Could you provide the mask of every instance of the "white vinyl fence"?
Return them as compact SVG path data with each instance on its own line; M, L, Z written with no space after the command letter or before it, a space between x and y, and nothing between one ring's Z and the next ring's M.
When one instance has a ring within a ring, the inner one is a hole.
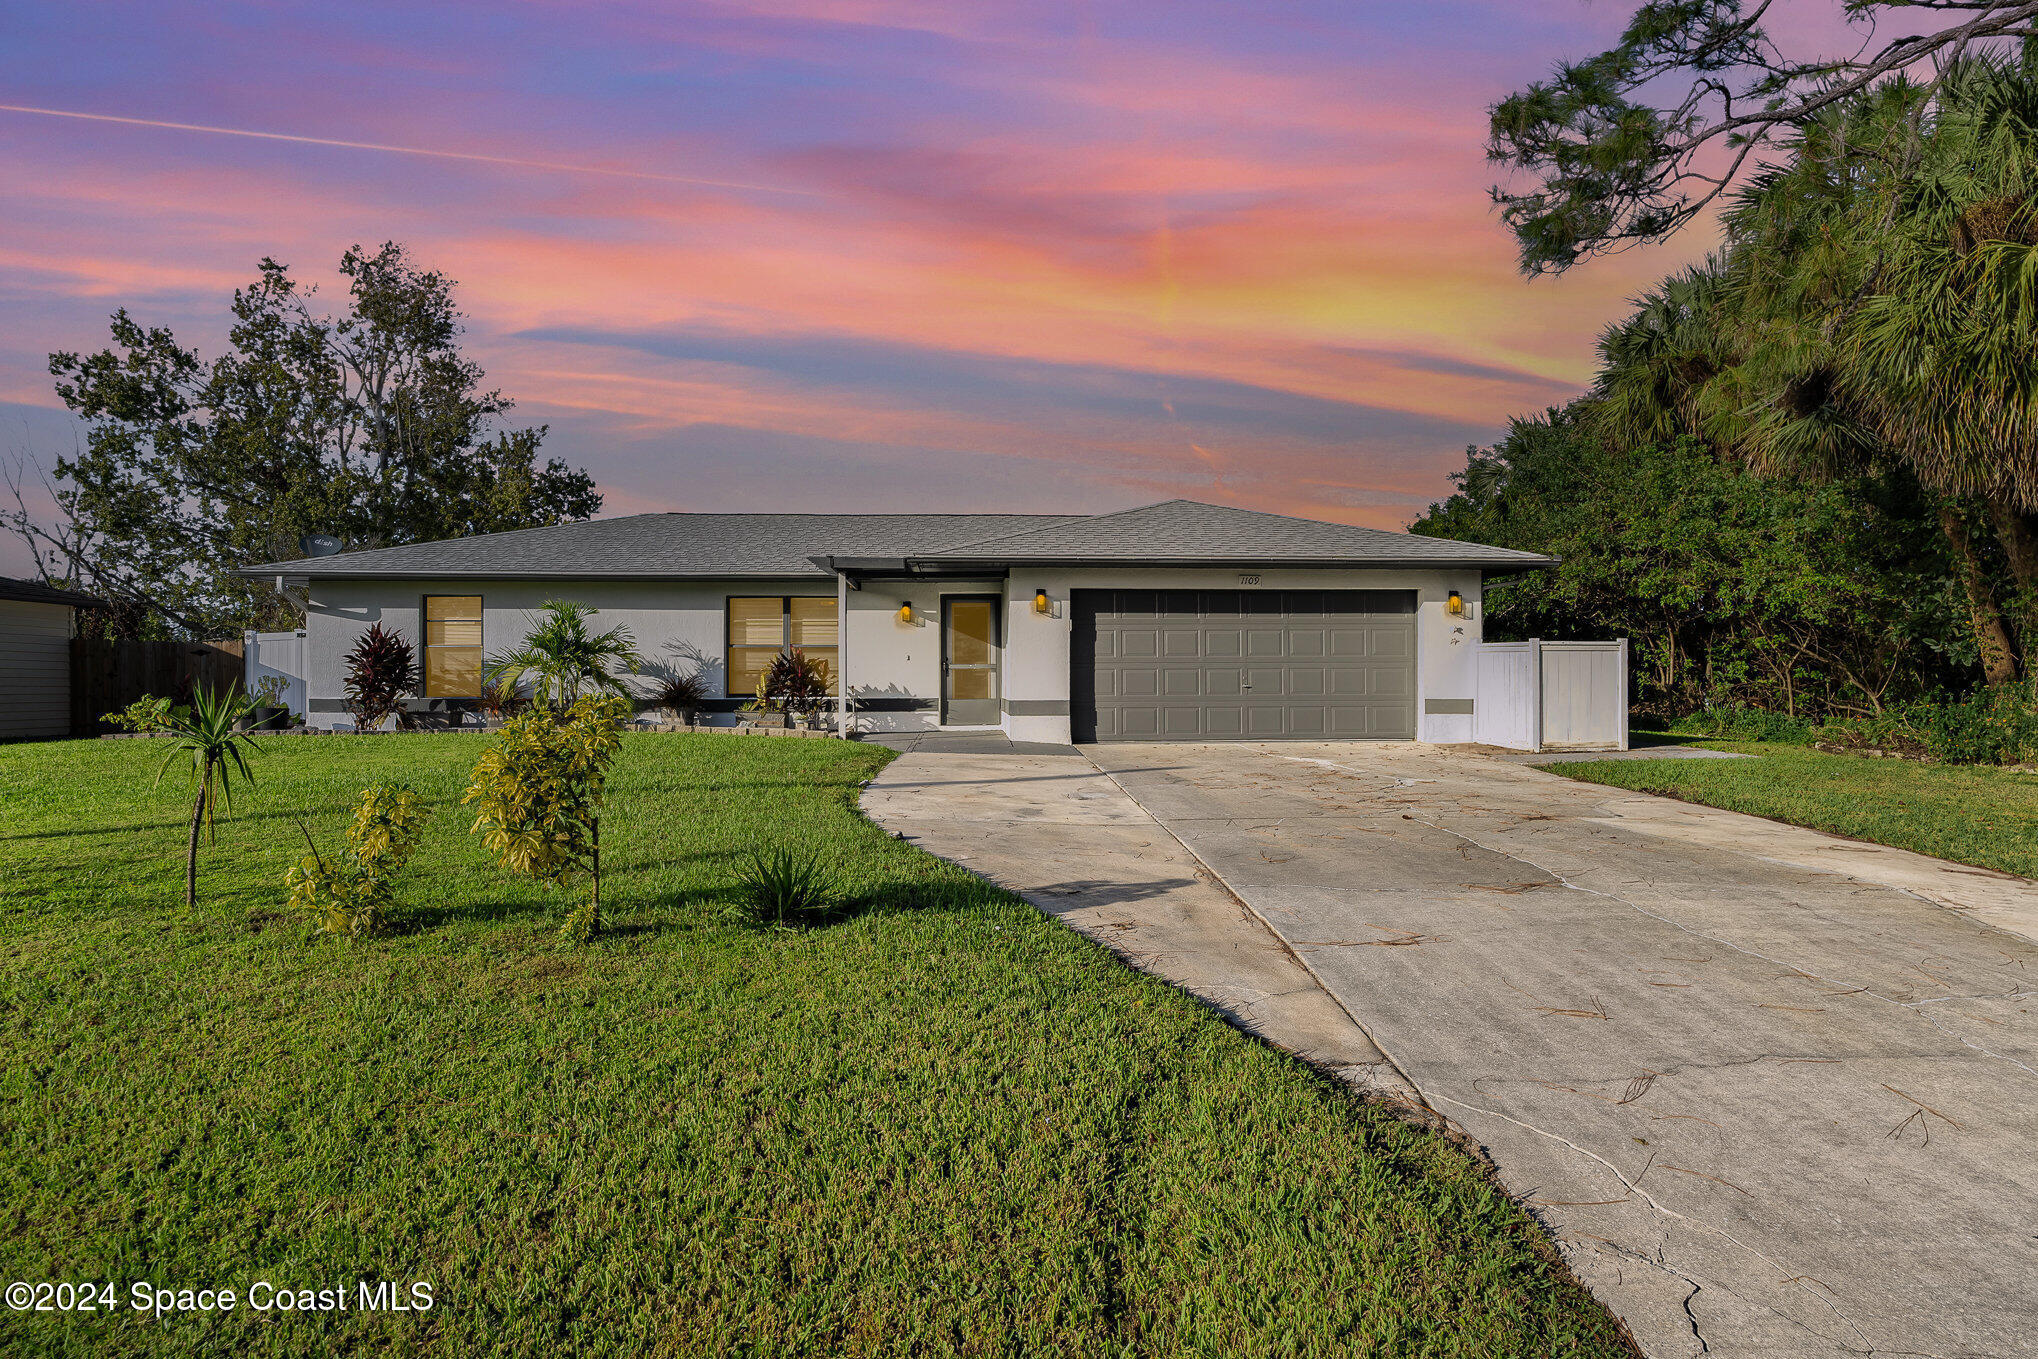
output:
M1628 749L1629 655L1627 638L1600 642L1553 642L1536 639L1514 643L1480 643L1477 661L1473 740L1478 743L1528 751L1621 750Z
M285 682L279 702L298 715L307 712L306 656L305 631L292 632L246 632L244 638L244 689L251 694L270 676L280 676Z

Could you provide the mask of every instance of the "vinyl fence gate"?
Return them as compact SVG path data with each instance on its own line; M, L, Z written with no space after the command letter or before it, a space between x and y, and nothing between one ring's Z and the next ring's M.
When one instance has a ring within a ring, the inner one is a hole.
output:
M1480 643L1477 662L1473 741L1525 751L1628 750L1629 644L1624 638L1612 641Z
M287 632L246 632L244 640L244 667L243 684L247 693L253 694L265 680L274 677L284 681L278 702L295 714L304 715L308 711L305 631L298 630Z

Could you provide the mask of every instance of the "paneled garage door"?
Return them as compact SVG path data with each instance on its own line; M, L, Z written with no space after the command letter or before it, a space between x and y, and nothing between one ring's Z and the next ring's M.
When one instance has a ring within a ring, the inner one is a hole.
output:
M1077 590L1073 594L1072 725L1076 741L1187 741L1309 739L1413 739L1415 727L1414 591Z

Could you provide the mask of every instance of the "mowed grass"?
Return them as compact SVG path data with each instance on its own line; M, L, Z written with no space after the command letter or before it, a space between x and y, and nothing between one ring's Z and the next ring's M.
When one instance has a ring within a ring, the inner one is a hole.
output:
M0 747L0 1109L5 1277L238 1289L241 1311L174 1318L0 1316L0 1350L18 1354L871 1355L1608 1355L1628 1353L1614 1323L1556 1265L1529 1219L1461 1151L1334 1086L1016 900L878 830L854 811L855 792L886 752L830 742L696 736L627 737L605 827L607 934L582 950L556 947L560 899L496 873L456 803L480 740L449 736L271 739L256 760L259 782L203 852L200 910L181 910L182 788L150 788L160 744L116 740ZM406 777L439 808L403 893L416 906L399 933L355 944L316 936L280 911L282 873L303 849L297 817L328 846L362 784ZM725 919L749 847L780 842L817 850L851 913L833 925L798 934L757 931ZM359 1279L430 1282L437 1305L424 1315L258 1314L246 1309L249 1284L353 1289Z
M1826 753L1790 745L1705 741L1705 746L1755 755L1749 760L1636 760L1559 763L1544 768L1572 777L1770 818L2025 877L2038 877L2038 776L1989 767L1947 765Z

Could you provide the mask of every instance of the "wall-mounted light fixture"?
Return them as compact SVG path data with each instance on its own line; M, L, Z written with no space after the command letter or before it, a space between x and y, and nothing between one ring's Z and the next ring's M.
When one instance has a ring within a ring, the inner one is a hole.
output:
M1445 612L1452 617L1462 618L1466 616L1466 604L1464 598L1460 592L1454 589L1449 592L1445 604Z
M1047 592L1044 588L1036 589L1033 601L1033 609L1036 614L1045 615L1051 614L1053 606Z
M911 625L914 621L913 607L910 601L902 601L901 605L896 614L897 621L902 624Z

